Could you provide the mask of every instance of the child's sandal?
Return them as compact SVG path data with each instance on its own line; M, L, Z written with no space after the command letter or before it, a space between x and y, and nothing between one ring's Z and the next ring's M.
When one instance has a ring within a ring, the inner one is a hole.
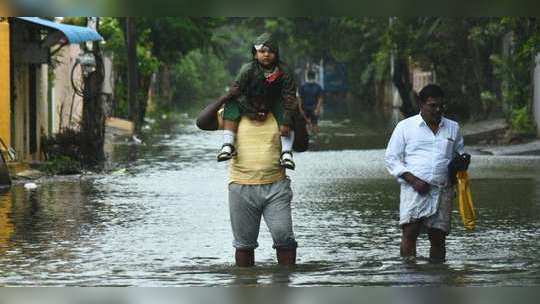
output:
M281 153L280 160L280 165L287 169L294 170L295 168L295 164L292 158L292 152L290 151L284 151ZM284 157L286 153L287 155L288 153L289 157Z
M236 150L234 146L234 145L226 143L221 147L220 151L217 156L217 161L220 162L229 160L236 155ZM230 149L225 149L228 148Z

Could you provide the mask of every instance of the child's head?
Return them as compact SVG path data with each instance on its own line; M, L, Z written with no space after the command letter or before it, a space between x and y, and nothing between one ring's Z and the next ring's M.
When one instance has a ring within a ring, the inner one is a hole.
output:
M252 50L252 55L261 65L266 66L271 66L275 64L279 61L279 48L277 42L274 41L270 33L264 33L256 38L253 45Z

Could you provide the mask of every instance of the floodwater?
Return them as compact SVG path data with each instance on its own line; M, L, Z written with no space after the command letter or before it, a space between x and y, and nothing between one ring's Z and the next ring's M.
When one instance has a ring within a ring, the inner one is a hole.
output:
M397 224L399 191L398 185L385 171L383 161L384 146L390 130L379 116L357 122L346 120L321 122L322 134L317 138L312 151L295 154L297 170L289 174L294 192L293 207L294 227L298 243L298 267L291 269L277 267L271 239L265 225L261 225L260 246L256 251L256 267L249 269L235 268L227 203L226 164L215 163L215 154L221 140L219 132L204 132L196 129L192 119L185 118L179 124L160 126L161 132L153 132L144 145L119 145L114 156L120 167L109 174L78 177L63 177L39 181L37 190L27 191L20 183L0 194L0 285L7 286L253 286L280 285L303 286L539 286L540 279L540 156L505 157L480 155L474 156L470 171L473 195L479 218L475 232L466 232L455 209L452 232L447 242L448 260L444 265L427 264L428 244L425 235L420 237L417 264L404 264L399 256L400 231Z

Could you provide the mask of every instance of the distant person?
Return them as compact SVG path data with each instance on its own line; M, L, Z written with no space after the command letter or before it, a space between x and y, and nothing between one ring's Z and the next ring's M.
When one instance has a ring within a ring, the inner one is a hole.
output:
M294 133L291 129L292 118L298 110L298 103L296 97L296 85L293 77L285 63L280 61L278 45L269 33L264 33L256 39L251 48L252 60L242 66L228 94L221 98L225 101L224 120L224 131L223 144L217 156L217 161L227 161L236 155L235 140L239 121L243 117L255 119L259 116L266 116L270 111L276 119L280 129L281 148L280 165L288 169L295 170L292 152L292 146L294 139Z
M307 81L300 87L299 91L300 103L300 110L302 114L305 118L310 128L310 131L316 134L319 132L318 122L320 115L323 99L323 92L322 88L319 84L315 82L315 72L311 70L307 72Z
M427 231L430 243L429 261L436 263L445 261L446 253L445 241L450 229L450 219L452 204L455 194L449 175L449 164L455 155L460 155L464 153L464 143L458 123L442 116L445 107L443 90L437 85L429 84L422 89L419 94L419 101L420 113L404 120L397 124L388 143L385 155L386 168L401 184L399 225L402 229L400 253L407 261L413 261L416 256L416 242L419 235L422 231Z

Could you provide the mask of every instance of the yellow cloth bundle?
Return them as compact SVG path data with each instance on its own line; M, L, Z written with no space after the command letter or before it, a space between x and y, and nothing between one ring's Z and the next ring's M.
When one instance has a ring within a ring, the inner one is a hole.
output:
M459 209L462 219L464 226L467 230L474 230L476 223L476 212L475 212L472 198L471 193L469 179L467 171L458 171L457 173L458 201Z

